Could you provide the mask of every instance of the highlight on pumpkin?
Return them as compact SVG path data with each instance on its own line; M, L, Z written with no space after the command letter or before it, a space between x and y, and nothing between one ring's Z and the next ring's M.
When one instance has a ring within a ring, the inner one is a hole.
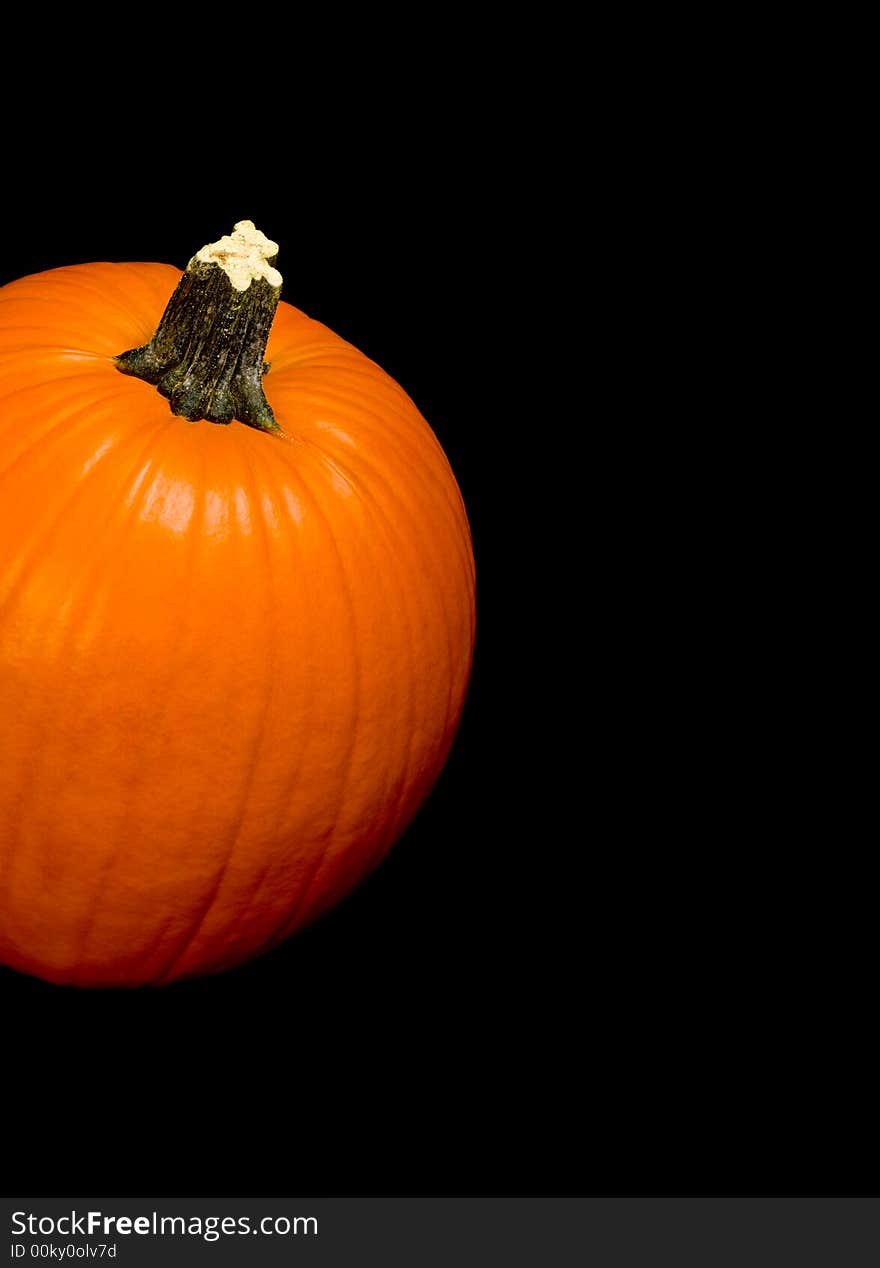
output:
M51 981L84 987L156 985L231 968L266 952L321 916L379 865L428 795L452 746L468 686L475 624L474 564L467 516L455 478L425 418L392 378L346 341L280 298L275 244L245 220L197 253L184 273L167 263L95 263L61 267L19 279L0 289L0 750L0 962Z

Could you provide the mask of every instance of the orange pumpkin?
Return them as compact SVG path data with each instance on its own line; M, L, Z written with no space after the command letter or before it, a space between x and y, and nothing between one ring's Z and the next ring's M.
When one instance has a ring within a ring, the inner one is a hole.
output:
M289 304L277 304L262 382L272 431L238 421L187 421L169 408L167 381L159 387L123 372L119 354L149 344L171 295L185 316L190 273L157 263L95 263L40 272L0 288L0 961L38 977L87 987L162 983L219 971L254 957L326 912L379 863L429 792L449 752L470 675L474 631L474 571L469 529L458 487L438 441L408 396L371 360ZM215 366L232 364L242 323L198 304L186 333L195 366L202 351ZM237 289L220 245L234 256L250 222L222 241L207 266L238 302L245 291ZM246 291L275 296L268 248ZM242 360L264 368L254 340Z

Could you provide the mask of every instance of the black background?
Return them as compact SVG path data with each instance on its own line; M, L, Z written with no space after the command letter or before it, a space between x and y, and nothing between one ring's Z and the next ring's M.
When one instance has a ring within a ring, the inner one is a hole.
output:
M373 65L349 88L325 51L323 88L299 80L312 51L302 46L285 69L296 84L270 100L256 93L244 125L193 81L175 106L154 78L131 84L118 66L112 85L58 95L53 125L8 137L16 198L7 204L0 279L89 259L156 259L178 264L246 216L280 242L285 299L322 320L384 366L414 398L446 449L469 509L478 567L478 646L472 687L454 752L431 798L384 866L337 911L271 955L232 974L155 991L80 993L0 972L8 1121L4 1147L15 1191L195 1194L521 1194L870 1192L877 1177L861 1142L871 1001L862 974L870 952L863 851L827 762L812 638L824 608L804 601L803 575L816 558L809 509L789 501L795 442L758 395L739 398L747 345L720 371L707 286L728 292L727 262L699 252L698 279L686 274L673 203L694 169L632 152L651 124L628 133L622 159L608 159L620 108L602 100L586 135L570 130L566 77L520 62L504 76L505 49L490 40L426 77L427 53ZM690 201L687 233L700 237Z

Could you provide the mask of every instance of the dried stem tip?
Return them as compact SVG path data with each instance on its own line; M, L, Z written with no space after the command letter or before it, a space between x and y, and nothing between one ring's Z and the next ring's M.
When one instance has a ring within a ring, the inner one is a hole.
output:
M280 288L282 281L281 273L269 263L277 258L278 244L270 240L248 219L236 223L231 235L225 235L216 242L203 246L190 262L189 269L197 262L208 264L216 264L224 270L236 291L245 291L253 279L263 277L272 288Z

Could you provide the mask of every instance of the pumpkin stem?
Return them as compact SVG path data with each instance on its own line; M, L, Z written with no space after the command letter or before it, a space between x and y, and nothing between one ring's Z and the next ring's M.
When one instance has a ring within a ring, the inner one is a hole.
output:
M280 294L282 276L273 266L279 248L248 221L236 223L232 234L202 248L190 261L167 305L151 342L116 356L114 365L124 374L136 376L153 385L169 400L172 412L191 421L202 419L225 425L235 420L263 431L281 433L262 387L261 377L269 370L263 356Z

